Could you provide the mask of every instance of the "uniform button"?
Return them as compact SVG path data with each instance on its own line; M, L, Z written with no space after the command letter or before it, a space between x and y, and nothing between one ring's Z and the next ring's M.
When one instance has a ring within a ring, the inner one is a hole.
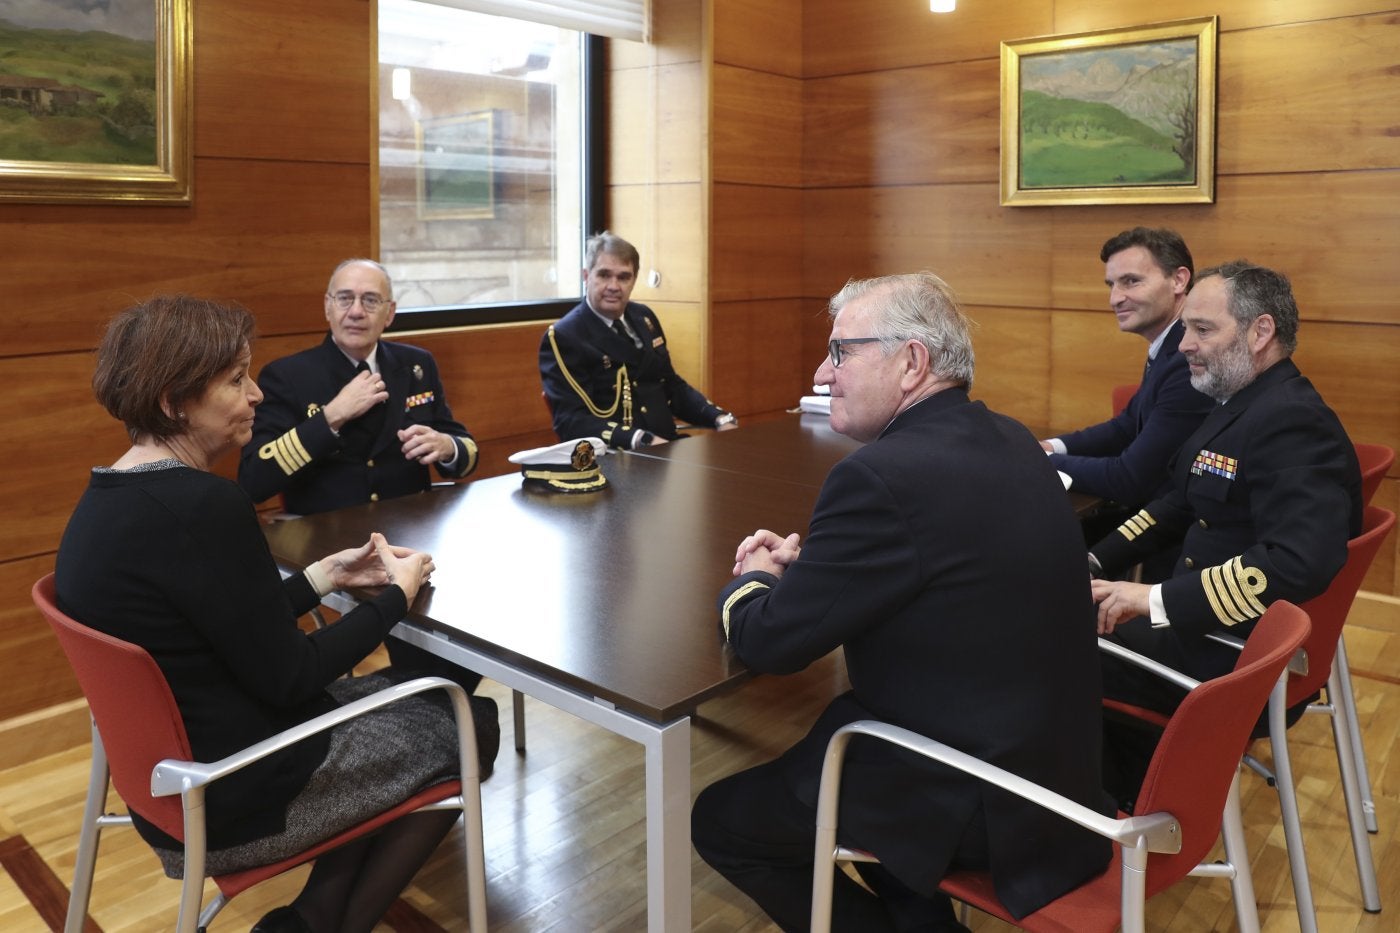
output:
M374 468L375 464L374 459L369 459L367 462L367 468Z
M1209 528L1208 522L1203 518L1198 520L1198 526L1203 529Z
M379 501L379 497L378 493L371 493L369 498L371 502L375 502Z
M648 410L646 406L642 406L639 410L643 413L647 413Z
M1187 569L1192 569L1194 566L1194 560L1188 557L1184 560L1184 564Z

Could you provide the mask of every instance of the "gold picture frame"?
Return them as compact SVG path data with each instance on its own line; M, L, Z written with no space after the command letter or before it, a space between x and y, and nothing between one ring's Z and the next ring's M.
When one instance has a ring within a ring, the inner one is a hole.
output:
M496 210L496 135L499 129L495 110L483 110L445 117L422 120L415 125L418 159L418 218L428 220L494 219Z
M0 174L0 201L60 203L136 202L188 206L192 196L192 0L152 0L149 19L143 6L120 21L108 20L95 29L74 25L75 5L45 0L29 6L30 20L11 24L17 47L8 54L0 78ZM65 57L56 56L51 36L62 29Z
M1001 47L1001 205L1030 206L1174 203L1213 203L1215 195L1215 114L1218 17L1212 16L1142 26L1002 42Z

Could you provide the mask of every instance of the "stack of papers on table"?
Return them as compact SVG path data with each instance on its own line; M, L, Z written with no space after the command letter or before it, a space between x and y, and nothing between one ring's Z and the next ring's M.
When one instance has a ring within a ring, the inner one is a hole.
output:
M826 415L830 416L830 407L829 386L813 386L813 395L801 397L799 407L802 412Z

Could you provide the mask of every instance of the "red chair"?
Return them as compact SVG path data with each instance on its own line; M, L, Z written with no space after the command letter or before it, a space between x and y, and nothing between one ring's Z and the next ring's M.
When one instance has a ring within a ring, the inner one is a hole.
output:
M1354 444L1362 475L1362 502L1369 505L1395 459L1394 451L1386 445L1364 444Z
M1362 535L1349 541L1347 561L1324 593L1303 605L1313 622L1312 633L1303 646L1307 659L1307 670L1290 675L1283 695L1270 699L1268 721L1273 770L1248 757L1249 766L1271 780L1278 792L1301 926L1304 933L1317 930L1287 739L1285 711L1309 700L1325 687L1327 702L1310 703L1305 710L1310 713L1322 713L1330 716L1364 909L1374 913L1382 909L1366 823L1366 802L1369 797L1369 779L1363 780L1365 761L1359 738L1349 676L1344 676L1341 654L1343 627L1361 584L1379 548L1396 523L1396 515L1386 510L1369 506L1365 509Z
M874 856L836 845L841 768L846 745L856 733L896 743L1030 800L1116 842L1114 858L1104 873L1022 919L1015 921L997 899L990 873L957 871L944 878L939 887L949 895L1019 927L1043 933L1111 933L1121 925L1124 933L1145 931L1145 900L1190 874L1230 876L1241 931L1260 929L1239 816L1238 765L1252 728L1288 662L1311 629L1305 611L1285 602L1277 602L1261 617L1232 673L1200 684L1114 645L1114 653L1190 687L1190 691L1168 722L1137 797L1137 815L1113 819L941 743L889 724L861 720L841 728L830 741L822 774L817 816L812 923L812 933L829 933L835 861L878 861ZM1198 864L1224 832L1227 863Z
M1111 390L1112 412L1115 417L1124 411L1139 388L1139 384L1115 385Z
M422 678L390 688L313 719L214 763L193 762L180 711L154 658L141 648L85 626L64 614L56 605L52 573L34 584L32 598L53 629L81 685L93 716L93 752L87 797L65 927L66 933L79 933L84 929L101 829L111 825L130 825L130 816L105 815L109 779L122 799L150 822L184 844L185 868L177 928L182 933L203 929L232 897L261 881L305 863L338 846L372 832L396 818L420 809L458 809L463 816L470 929L486 930L484 854L477 754L470 709L462 688L442 678ZM212 878L221 893L201 912L206 847L203 802L206 786L288 745L398 699L432 689L447 689L456 715L462 781L446 782L427 788L392 809L292 857L272 864Z

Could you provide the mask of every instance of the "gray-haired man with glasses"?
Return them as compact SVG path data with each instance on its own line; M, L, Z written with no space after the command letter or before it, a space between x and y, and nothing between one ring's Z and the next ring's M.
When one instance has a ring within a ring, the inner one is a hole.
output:
M1060 481L1028 429L968 397L975 367L970 324L942 279L923 273L851 282L831 299L832 336L814 382L830 387L832 429L865 443L831 469L815 503L806 539L761 529L741 542L718 609L723 636L750 671L768 673L794 672L841 647L852 688L831 702L805 737L775 760L722 779L703 790L693 807L692 840L701 857L761 906L784 931L808 928L818 781L828 740L841 725L865 718L886 721L947 743L1107 813L1112 809L1100 788L1100 688L1082 535ZM873 853L882 864L858 866L864 885L838 872L833 905L835 930L965 931L936 883L951 867L988 868L1001 900L1021 917L1102 870L1111 855L1108 844L1060 818L887 745L865 745L858 739L846 761L838 842Z
M331 275L323 303L329 332L318 346L267 363L257 377L265 398L256 411L252 438L242 451L237 480L256 502L281 493L285 510L301 516L421 492L431 487L430 464L444 477L457 478L472 472L478 461L477 446L464 426L453 418L433 355L418 347L379 340L396 311L390 275L374 260L358 258L343 261ZM481 676L438 658L391 635L386 641L393 667L408 673L436 674L453 679L472 692ZM499 742L496 705L488 698L472 697L483 767L488 774Z
M308 514L424 491L431 485L430 464L445 478L463 477L477 465L477 446L464 426L453 418L433 356L421 348L379 340L395 314L391 278L381 265L366 258L342 262L332 274L323 303L329 331L320 345L264 365L258 380L266 398L256 413L253 437L242 453L238 481L257 502L281 493L288 512Z

